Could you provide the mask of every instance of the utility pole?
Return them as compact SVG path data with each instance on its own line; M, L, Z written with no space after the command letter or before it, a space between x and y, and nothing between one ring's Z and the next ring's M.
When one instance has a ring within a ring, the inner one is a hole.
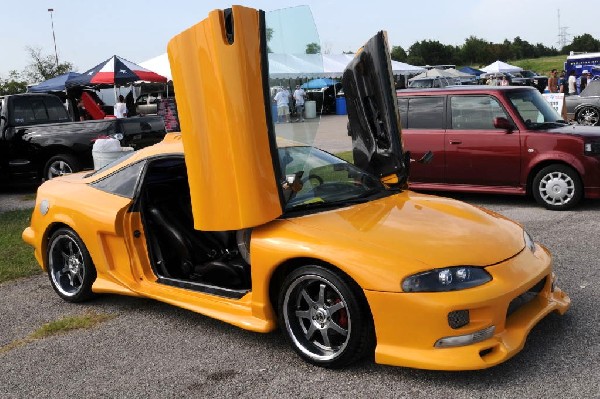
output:
M55 35L54 27L53 22L53 13L54 9L52 8L48 8L48 12L50 13L51 19L52 32L54 45L56 61L56 65L58 69L59 64L59 60L58 59L56 42Z

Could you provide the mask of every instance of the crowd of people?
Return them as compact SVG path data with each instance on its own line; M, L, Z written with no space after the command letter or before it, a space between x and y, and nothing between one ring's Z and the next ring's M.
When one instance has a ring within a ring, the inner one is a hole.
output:
M581 93L586 88L588 83L592 78L591 73L587 70L583 70L579 78L576 77L576 73L573 69L567 77L566 70L562 70L559 75L557 69L552 69L548 81L548 90L552 93L563 93L566 95L576 95Z

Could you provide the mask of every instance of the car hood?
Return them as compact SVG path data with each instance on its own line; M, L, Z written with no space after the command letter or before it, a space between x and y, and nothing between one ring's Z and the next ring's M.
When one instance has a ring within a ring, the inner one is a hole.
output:
M356 250L356 243L360 243L360 248L380 249L382 253L387 253L398 259L414 260L415 271L431 268L462 265L487 266L501 262L519 253L524 247L523 229L518 224L490 211L478 208L455 200L405 191L399 194L362 204L336 210L289 219L290 222L302 225L303 229L310 229L324 242L330 241L332 236L338 239L345 237L349 248Z
M600 127L592 126L570 125L564 125L566 126L549 129L547 131L551 133L569 134L582 136L587 137L596 137L600 138Z

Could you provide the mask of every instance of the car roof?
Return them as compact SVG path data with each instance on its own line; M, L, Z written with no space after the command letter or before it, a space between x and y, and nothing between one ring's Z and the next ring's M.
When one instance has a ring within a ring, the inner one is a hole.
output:
M402 96L415 94L424 95L430 95L441 94L439 95L458 93L485 93L505 91L537 90L535 88L527 86L528 87L518 86L499 86L477 85L452 85L441 88L410 89L405 89L397 90L397 95Z

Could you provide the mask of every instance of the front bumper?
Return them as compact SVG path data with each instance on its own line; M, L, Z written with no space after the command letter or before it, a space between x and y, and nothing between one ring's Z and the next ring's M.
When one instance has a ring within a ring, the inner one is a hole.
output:
M427 293L398 293L365 291L374 320L377 339L375 358L377 363L426 369L445 370L468 370L488 368L507 360L521 350L531 329L550 312L565 313L570 305L570 300L566 293L555 287L551 256L545 248L538 246L534 255L527 250L504 262L485 268L494 278L488 283L479 287L453 292ZM474 333L495 326L493 335L483 341L463 346L444 348L433 347L440 338ZM469 310L470 322L462 327L453 330L448 324L448 313L458 310ZM529 296L528 301L518 302L518 298L528 297L526 293L537 285L539 293Z

